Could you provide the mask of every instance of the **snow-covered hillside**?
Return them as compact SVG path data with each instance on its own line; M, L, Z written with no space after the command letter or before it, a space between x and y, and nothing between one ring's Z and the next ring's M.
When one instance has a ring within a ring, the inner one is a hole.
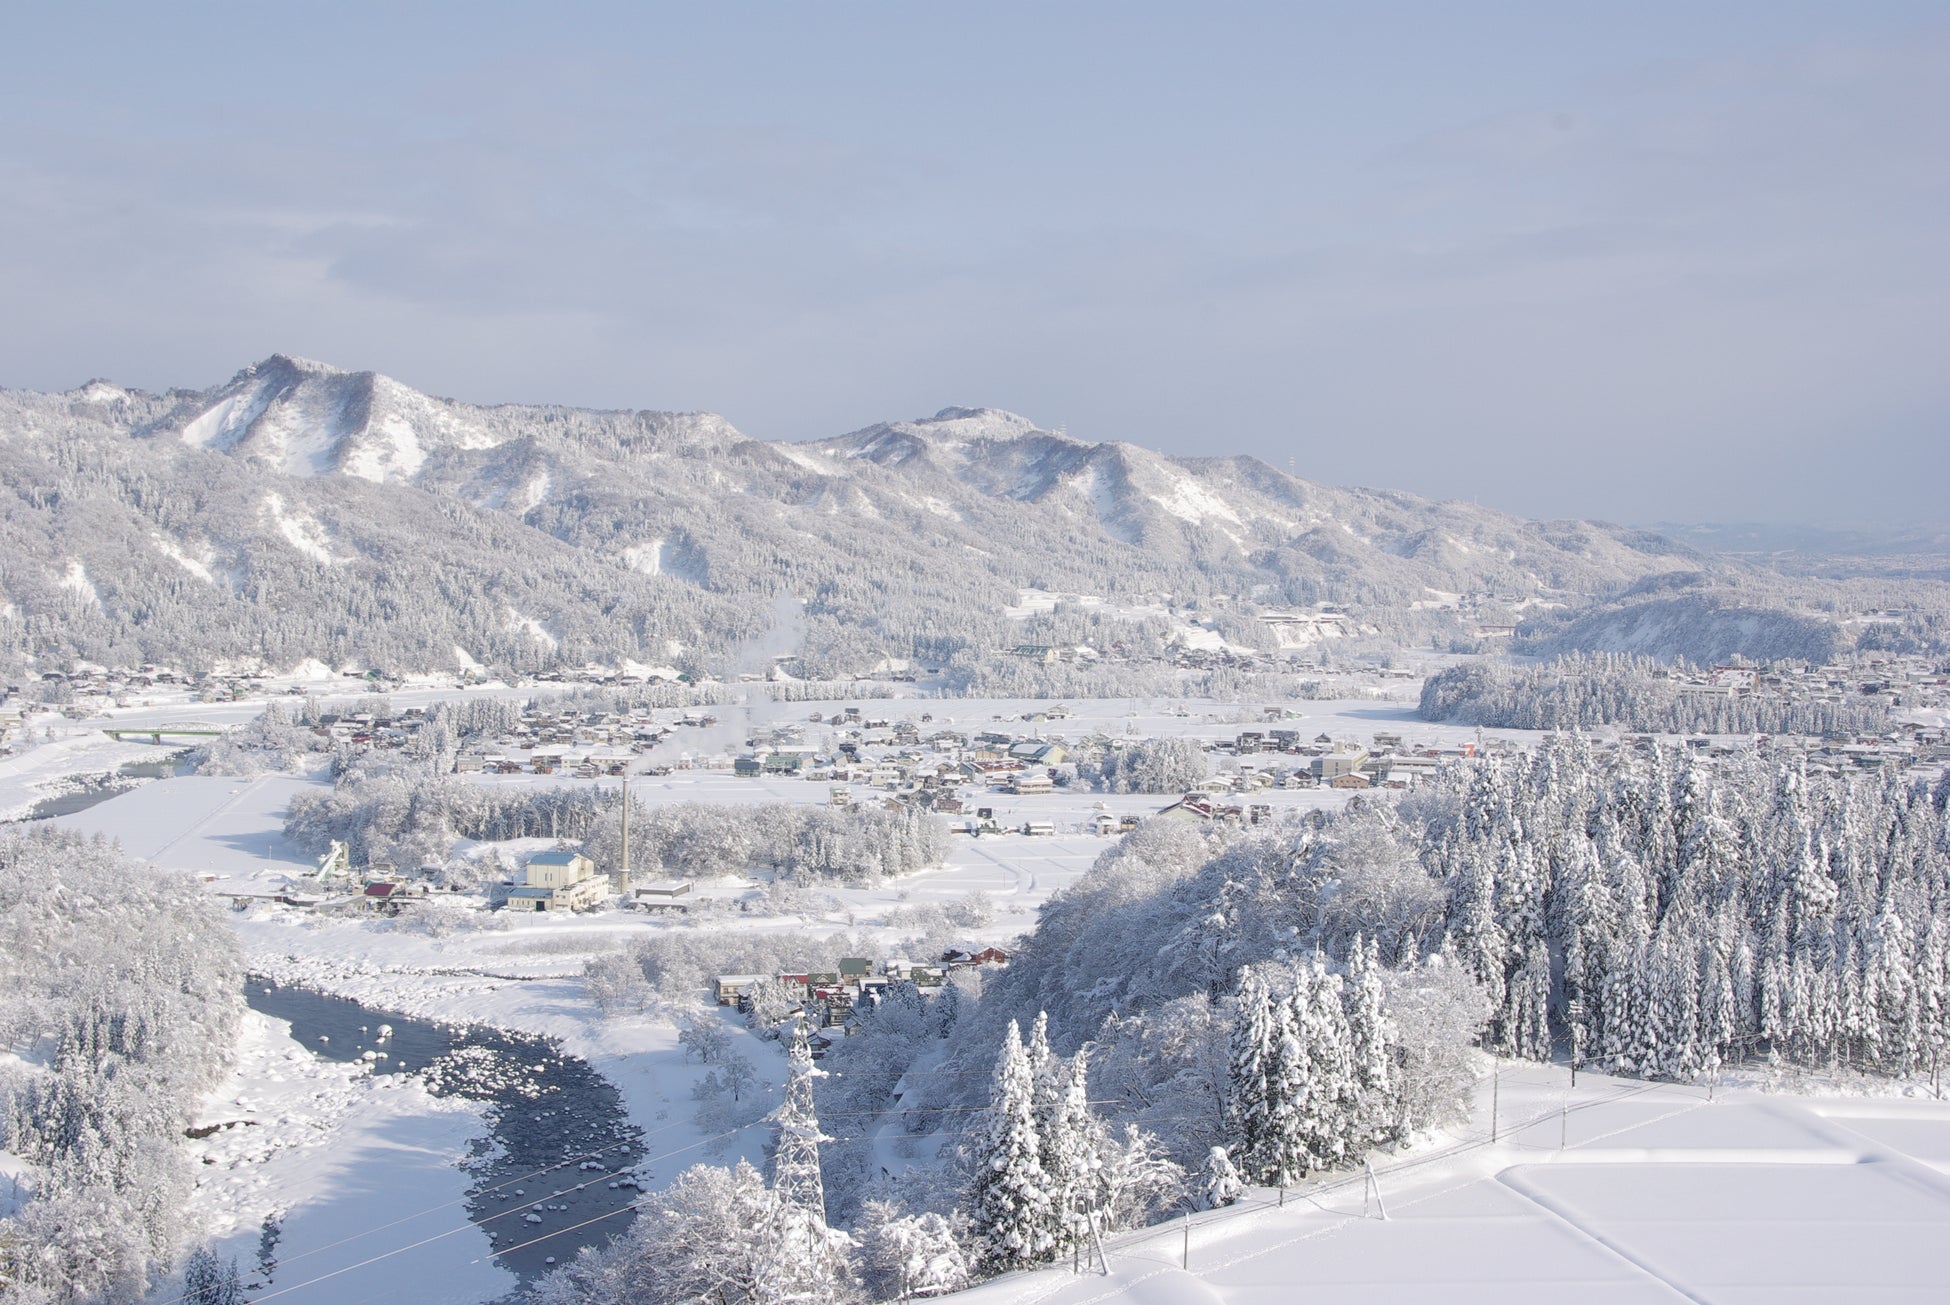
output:
M759 634L773 595L786 590L805 601L811 640L865 641L881 654L939 659L1008 640L1003 610L1023 587L1113 595L1246 596L1277 606L1329 601L1406 613L1433 591L1571 602L1685 565L1736 574L1658 536L1579 522L1535 523L1471 505L1314 484L1247 457L1173 458L1124 443L1086 443L1002 411L960 408L800 445L750 440L717 415L473 405L427 396L386 377L275 355L209 390L145 394L98 381L61 395L0 390L0 654L118 662L257 654L287 664L305 657L419 668L452 663L455 647L490 664L719 658Z

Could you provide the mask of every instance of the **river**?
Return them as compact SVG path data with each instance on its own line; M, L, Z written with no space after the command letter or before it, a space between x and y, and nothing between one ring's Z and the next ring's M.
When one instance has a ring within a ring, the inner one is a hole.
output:
M550 1040L476 1026L450 1026L376 1010L354 1001L252 975L246 987L250 1007L291 1024L296 1040L317 1054L340 1062L365 1061L376 1072L419 1075L433 1093L484 1103L491 1134L480 1141L470 1165L469 1214L496 1246L496 1261L528 1282L587 1246L600 1246L628 1227L637 1193L634 1168L644 1154L617 1089L584 1061L565 1054Z
M23 821L41 820L81 812L154 779L189 773L189 767L177 754L159 759L129 762L116 771L70 776L67 790L39 800L23 815L16 818Z

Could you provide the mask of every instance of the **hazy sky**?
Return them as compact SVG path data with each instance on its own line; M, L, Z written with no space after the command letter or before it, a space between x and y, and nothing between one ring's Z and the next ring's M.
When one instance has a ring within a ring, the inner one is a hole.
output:
M1950 5L1890 2L1083 4L287 5L247 4L0 7L0 385L61 390L98 375L149 388L211 385L270 352L300 353L460 398L716 410L760 438L813 438L953 404L1005 406L1086 439L1125 439L1173 452L1251 452L1316 479L1476 499L1526 513L1622 519L1950 521Z

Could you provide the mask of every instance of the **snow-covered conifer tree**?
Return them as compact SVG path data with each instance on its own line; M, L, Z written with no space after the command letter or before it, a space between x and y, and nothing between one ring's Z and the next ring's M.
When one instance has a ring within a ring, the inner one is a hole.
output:
M1233 1204L1245 1191L1245 1182L1224 1147L1214 1146L1209 1149L1205 1167L1200 1177L1199 1198L1204 1208L1215 1209Z
M1227 1109L1233 1140L1231 1150L1249 1180L1258 1183L1269 1182L1275 1166L1272 1141L1274 1108L1272 1075L1277 1054L1277 1027L1273 999L1256 971L1248 969L1242 976L1236 998L1230 1042Z
M1350 977L1343 993L1348 1034L1348 1054L1356 1100L1354 1115L1360 1144L1364 1146L1380 1139L1392 1125L1394 1114L1389 1045L1390 1031L1386 1013L1377 945L1373 939L1357 939L1350 953Z
M967 1202L986 1265L997 1272L1049 1259L1059 1241L1056 1214L1041 1158L1042 1150L1034 1116L1034 1084L1018 1026L1012 1020L995 1068L990 1105L979 1124L973 1147L974 1172Z
M1288 1005L1304 1051L1304 1089L1300 1096L1298 1138L1305 1157L1305 1168L1335 1168L1349 1159L1358 1129L1358 1088L1350 1055L1350 1034L1341 997L1342 980L1317 964L1300 975Z
M1053 1208L1061 1231L1059 1247L1066 1247L1085 1235L1090 1214L1101 1202L1102 1172L1105 1131L1089 1106L1086 1054L1080 1051L1052 1076L1061 1081L1061 1093L1042 1132L1042 1158Z

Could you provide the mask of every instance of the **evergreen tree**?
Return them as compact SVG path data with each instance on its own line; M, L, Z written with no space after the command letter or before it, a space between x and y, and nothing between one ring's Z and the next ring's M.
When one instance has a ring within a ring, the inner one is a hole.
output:
M1354 1113L1361 1146L1381 1140L1392 1127L1394 1114L1389 1045L1390 1036L1376 942L1358 939L1350 953L1350 981L1343 990L1348 1037L1348 1054L1357 1101Z
M220 1262L215 1254L206 1247L200 1247L189 1256L185 1266L182 1305L243 1305L244 1298L235 1259L226 1264Z
M1299 1095L1298 1136L1305 1169L1338 1167L1349 1159L1358 1135L1358 1089L1350 1053L1350 1033L1341 996L1342 981L1317 964L1300 976L1288 1005L1303 1046L1302 1074L1304 1086Z
M1227 1110L1233 1141L1231 1149L1249 1180L1258 1183L1268 1182L1275 1169L1273 1136L1274 1090L1272 1079L1277 1052L1275 1041L1277 1030L1273 999L1256 971L1249 969L1241 975L1230 1039Z
M1080 1051L1052 1076L1061 1080L1061 1092L1042 1135L1042 1156L1052 1204L1061 1233L1060 1246L1066 1248L1087 1234L1091 1212L1101 1203L1102 1159L1105 1131L1089 1106L1085 1052Z
M1214 1145L1209 1150L1199 1195L1204 1208L1215 1209L1233 1204L1245 1190L1245 1182L1224 1147Z
M968 1204L985 1263L992 1271L1002 1271L1048 1260L1058 1244L1058 1226L1034 1116L1034 1084L1018 1026L1011 1021L994 1073L990 1105L981 1122L974 1147L974 1171Z
M1267 1081L1267 1126L1263 1144L1265 1170L1260 1182L1284 1187L1305 1178L1314 1156L1308 1145L1316 1126L1311 1057L1306 1038L1308 1031L1307 1012L1313 998L1310 986L1303 980L1295 985L1289 995L1272 1003L1272 1024Z

